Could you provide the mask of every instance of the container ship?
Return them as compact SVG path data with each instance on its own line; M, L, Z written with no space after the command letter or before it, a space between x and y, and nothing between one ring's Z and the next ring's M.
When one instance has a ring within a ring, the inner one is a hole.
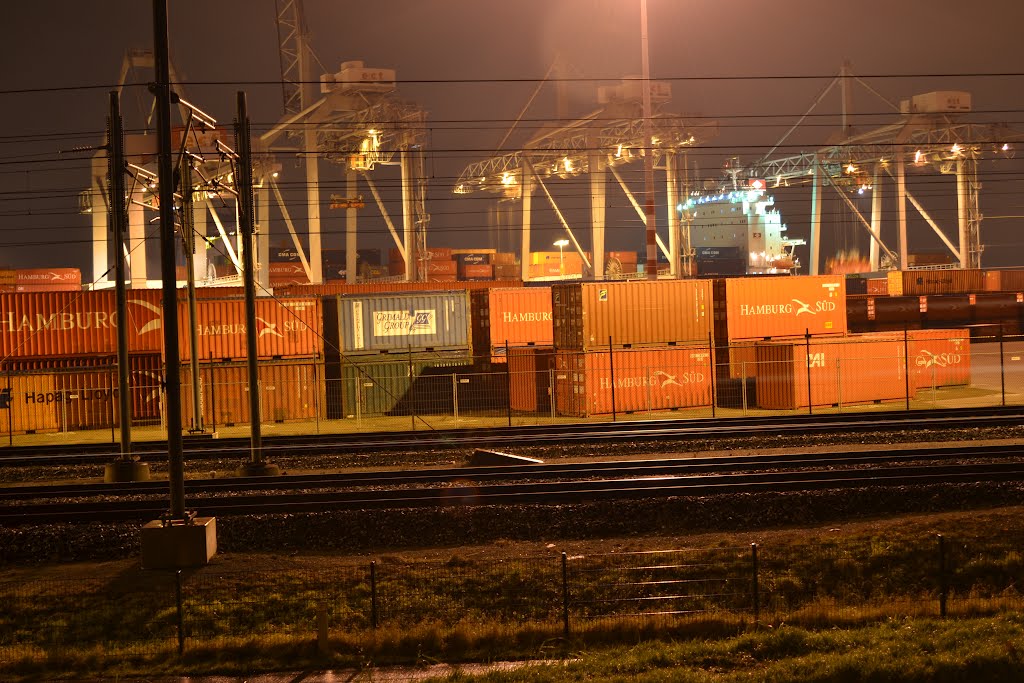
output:
M713 194L693 193L681 208L684 220L689 223L691 245L693 249L697 274L703 276L726 276L772 274L797 274L800 264L794 253L794 248L805 244L805 240L789 238L785 235L787 228L774 204L774 198L768 195L763 180L750 180L745 188L738 187Z

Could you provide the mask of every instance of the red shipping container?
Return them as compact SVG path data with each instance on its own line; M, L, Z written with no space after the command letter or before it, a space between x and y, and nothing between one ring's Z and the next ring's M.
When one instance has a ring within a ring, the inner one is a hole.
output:
M469 280L474 279L485 279L489 280L493 279L493 267L489 264L465 264L460 267L460 272L461 278Z
M404 282L361 283L351 284L341 281L331 281L316 285L291 285L275 291L275 295L292 297L329 296L346 294L398 293L420 291L435 291L439 289L433 281L413 282ZM443 289L450 290L474 290L495 287L520 287L524 284L519 279L498 281L449 281Z
M811 335L843 334L847 332L845 276L786 276L782 277L760 277L730 278L725 280L727 338L731 340L797 336L809 331Z
M321 307L318 299L268 299L256 299L257 351L259 358L285 358L323 356ZM247 358L246 347L245 300L222 300L204 299L197 302L199 360L241 360ZM188 304L179 301L179 347L182 360L191 359Z
M429 260L452 260L453 251L451 248L437 247L428 247L426 250Z
M81 271L75 268L54 268L50 269L19 269L15 271L15 284L20 285L72 285L80 289L82 284Z
M514 253L504 252L495 252L491 258L491 263L496 266L514 266L516 261L516 257Z
M427 274L430 275L457 275L457 263L453 260L438 260L440 261L432 260L425 262Z
M757 344L757 405L765 409L793 409L809 406L808 391L812 394L810 400L815 406L845 405L885 400L905 399L907 390L905 358L903 340L860 337L843 337L825 342L814 342L810 344L795 342L786 343L766 342ZM911 399L916 391L916 387L910 383Z
M90 291L0 294L0 350L4 358L71 356L117 354L117 323L115 294L113 290ZM129 290L127 297L128 307L129 351L133 353L160 352L162 348L161 290Z
M491 356L497 361L504 361L504 347L507 341L509 347L538 346L552 346L552 324L551 287L499 288L474 291L471 295L474 355Z
M451 273L453 274L428 274L428 282L458 282L457 274Z
M617 259L622 265L630 264L635 266L638 262L638 256L637 252L629 251L612 251L607 253L608 259ZM635 267L633 271L635 273Z
M871 278L866 281L866 293L869 295L876 295L883 296L888 294L888 278Z
M711 405L713 376L711 351L706 347L676 347L656 349L625 349L609 352L590 352L558 351L556 355L555 391L557 411L561 415L583 417L593 415L664 410Z
M985 290L991 292L1009 291L1016 292L1024 292L1024 270L990 270L985 272Z

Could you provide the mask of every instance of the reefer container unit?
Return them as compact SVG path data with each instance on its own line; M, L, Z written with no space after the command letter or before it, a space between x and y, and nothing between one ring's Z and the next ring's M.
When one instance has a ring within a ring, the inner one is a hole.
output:
M5 358L59 357L117 354L117 322L114 290L103 291L47 292L12 294L0 294L0 353ZM159 353L162 348L161 290L130 290L127 296L129 351L133 353Z
M555 364L555 355L552 348L536 348L510 348L508 360L509 405L513 411L536 413L549 413L551 409L551 382Z
M794 409L808 406L809 402L815 406L843 405L906 398L907 388L903 340L864 339L851 337L811 343L809 347L801 342L764 342L757 345L757 406L766 409ZM912 398L916 390L912 383L910 389Z
M950 269L948 270L928 270L890 271L887 275L888 294L893 296L939 294L966 294L986 291L986 271L974 269Z
M325 401L322 363L293 361L260 362L258 369L261 423L279 423L295 421L313 421L322 414ZM248 370L244 363L228 364L202 364L199 369L204 425L208 428L250 423ZM192 415L191 398L191 366L182 366L182 417L184 425L190 424Z
M493 362L504 362L506 342L509 348L532 346L552 346L552 308L550 287L479 289L471 293L473 336L473 351L476 356L489 356Z
M470 345L470 308L468 291L462 290L336 297L335 304L338 308L338 345L343 355L373 354L430 350L457 350L468 352Z
M647 346L677 344L708 343L711 331L712 284L705 280L665 280L589 283L565 283L552 286L552 313L554 346L560 350L578 350L607 349L610 342L613 347Z
M323 342L320 299L313 298L261 299L256 299L257 350L258 357L263 359L284 358L309 358L323 356ZM247 358L246 345L245 302L237 299L225 300L197 299L197 326L198 356L200 361L242 360ZM186 302L178 302L179 327L179 347L182 360L191 360L191 347L189 329L189 309Z
M711 406L713 377L712 354L707 346L652 349L622 349L611 352L593 352L557 351L554 390L557 410L560 415L582 417L620 412L624 413Z
M340 379L331 381L327 388L328 404L341 405L340 415L350 419L385 416L453 414L455 392L452 375L458 373L469 376L472 372L471 359L464 354L452 353L448 354L413 354L406 358L384 356L389 359L370 362L342 362L340 372Z
M808 330L811 335L844 334L847 330L845 276L797 276L732 278L724 280L725 305L723 310L720 301L716 300L716 340L763 339L769 337L790 337L804 335ZM719 284L716 295L723 290ZM723 335L721 327L724 323L726 329Z

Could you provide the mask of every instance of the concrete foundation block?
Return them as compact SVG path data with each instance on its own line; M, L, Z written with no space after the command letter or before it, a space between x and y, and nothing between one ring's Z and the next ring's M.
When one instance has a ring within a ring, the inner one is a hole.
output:
M142 556L142 564L144 569L178 569L205 566L217 551L216 532L216 522L214 517L195 517L190 522L176 521L166 523L162 520L155 520L148 523L143 527L141 536Z

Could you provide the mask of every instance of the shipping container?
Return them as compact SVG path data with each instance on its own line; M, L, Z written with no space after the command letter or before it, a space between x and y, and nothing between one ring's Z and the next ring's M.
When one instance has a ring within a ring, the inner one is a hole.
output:
M528 346L552 346L552 328L551 287L481 289L471 293L473 336L473 351L475 356L490 357L496 361L503 362L506 343L510 348Z
M903 340L870 339L851 337L840 337L826 341L807 342L762 342L757 345L757 404L760 408L785 410L807 407L809 403L815 406L837 406L907 398L906 363ZM910 384L911 399L917 388Z
M552 286L552 313L554 346L560 350L606 349L610 344L617 347L696 343L710 340L712 312L712 284L704 280L663 280L595 283L563 283Z
M301 421L314 421L323 414L325 402L323 364L318 362L286 361L264 361L258 367L261 424ZM204 427L208 429L250 423L248 368L245 363L219 364L200 364L199 373ZM185 425L192 424L191 366L182 366L182 420Z
M493 280L493 266L486 264L467 264L459 266L459 278L465 280Z
M985 290L991 292L1002 292L1006 291L1015 292L1024 292L1024 270L989 270L985 272Z
M947 329L945 330L909 330L905 332L874 333L858 337L864 339L884 339L902 342L905 334L909 361L908 369L912 386L917 389L947 386L969 385L971 376L971 356L969 331L965 329Z
M11 378L22 377L26 390L38 394L35 399L25 397L27 403L40 403L48 405L53 414L43 419L41 430L53 423L58 431L64 432L112 428L120 424L120 415L117 358L110 356L25 359L9 361L2 365ZM133 426L160 424L162 403L162 363L159 354L129 356L129 379ZM4 379L0 377L0 383L6 385Z
M423 354L412 353L405 358L384 356L390 360L379 360L379 356L368 362L342 362L340 369L340 379L332 381L327 388L328 411L338 411L345 419L402 415L453 414L459 378L452 378L461 372L468 379L472 373L471 359L462 353Z
M457 263L452 260L432 260L426 262L426 271L428 276L439 275L457 275Z
M555 401L559 415L581 417L596 415L667 410L711 405L713 376L712 352L706 346L651 349L620 349L613 352L597 352L557 351L555 363Z
M723 309L720 301L716 301L716 339L738 340L799 336L808 332L812 335L845 334L847 330L845 280L844 276L782 276L768 277L731 278L725 280L725 320L721 316ZM722 335L721 324L726 324L726 333Z
M256 299L257 352L260 359L287 358L309 358L323 356L323 342L320 300L315 298L260 299ZM198 356L201 361L243 360L247 358L245 314L245 301L237 299L226 300L204 299L197 301ZM186 302L178 302L179 326L179 347L182 360L191 359L191 349L189 329L189 308Z
M430 274L427 278L428 282L433 283L439 282L450 283L458 282L458 278L456 274Z
M574 271L567 266L563 268L557 263L552 264L531 264L528 268L528 276L531 278L548 278L559 277L567 275L580 275L582 271L578 269Z
M883 296L888 295L888 278L870 278L866 280L866 294L870 295Z
M947 270L928 270L890 271L887 275L888 294L895 296L939 294L966 294L986 291L986 276L984 270L949 269Z
M16 271L12 269L0 269L0 286L5 287L14 287L16 284Z
M80 290L82 283L81 270L74 268L39 268L37 269L16 269L15 274L15 284L28 286L51 285L68 285Z
M555 365L555 355L552 348L510 348L508 354L508 368L509 398L510 406L513 411L546 414L551 412L551 388Z
M860 295L867 294L867 279L856 276L847 276L845 282L846 295Z
M507 265L494 265L494 276L496 280L517 280L521 274L520 266L516 264L511 264Z
M454 255L455 261L459 264L460 268L467 265L492 265L491 254L477 251L468 253L457 253Z
M53 357L117 354L117 320L114 290L101 291L51 292L0 295L0 352L4 358ZM161 290L129 290L127 296L129 351L133 353L161 352L162 347Z
M294 285L275 290L276 295L293 297L380 294L438 291L438 286L431 282L398 282L349 284L340 280L316 285ZM498 281L454 281L449 284L445 284L444 289L450 291L464 291L495 287L520 287L524 284L517 278Z
M514 266L516 263L516 256L514 253L504 252L497 252L492 255L492 264L496 266Z
M62 395L57 391L54 376L50 374L32 374L28 375L11 375L0 382L10 393L10 401L8 410L0 410L0 434L10 435L15 434L55 432L59 429L57 405L62 399Z
M337 332L337 343L343 354L368 354L425 350L461 350L467 353L470 347L470 308L468 292L462 290L407 293L339 296L332 303L338 307L339 328Z
M606 253L608 260L612 259L616 259L623 265L634 265L638 263L638 254L634 251L611 251Z

